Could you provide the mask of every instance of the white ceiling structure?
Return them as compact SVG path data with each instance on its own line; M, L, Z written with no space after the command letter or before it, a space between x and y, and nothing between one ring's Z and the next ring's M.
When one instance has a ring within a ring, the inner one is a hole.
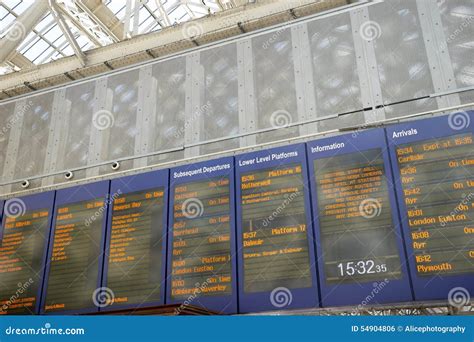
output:
M103 73L118 68L175 53L197 46L213 42L301 17L348 4L351 0L0 0L0 100Z
M202 17L226 9L235 7L236 3L232 0L93 0L0 0L0 38L5 39L16 40L14 52L5 50L5 44L0 44L0 75L16 71L36 65L47 63L68 56L75 55L82 59L81 52L118 42L138 35L161 30L165 27L179 24L189 20Z

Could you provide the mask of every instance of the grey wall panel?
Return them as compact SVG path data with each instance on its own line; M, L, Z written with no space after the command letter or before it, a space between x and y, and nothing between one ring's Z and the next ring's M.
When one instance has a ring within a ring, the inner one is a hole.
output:
M200 63L202 70L203 83L204 87L201 102L200 110L195 114L200 116L201 129L200 140L204 141L237 135L239 132L239 112L237 57L237 48L236 43L202 51L200 55ZM201 154L209 153L219 151L223 149L230 149L239 147L239 141L235 139L214 144L205 145L201 147Z
M391 105L384 108L385 110L386 118L389 119L402 117L408 115L437 109L438 107L437 103L436 98L424 98L424 99Z
M54 92L49 92L29 98L24 108L23 121L20 138L20 142L16 158L14 173L14 179L30 177L43 174L44 164L46 153L46 149L50 132L49 127L52 113L52 109L54 97Z
M372 23L371 28L375 34L374 44L384 104L411 99L430 94L434 92L426 51L418 17L416 1L393 0L375 4L368 9Z
M185 133L185 114L186 92L185 86L186 82L186 57L179 57L153 65L152 74L153 83L155 91L151 96L152 103L151 107L154 111L155 121L151 151L158 151L167 150L183 146ZM183 152L178 152L150 157L148 161L148 165L179 159L183 157Z
M283 127L291 123L298 121L293 54L291 29L283 28L280 30L252 38L253 64L254 69L253 72L256 96L257 114L257 130L275 127ZM257 143L261 143L298 135L298 128L282 129L267 133L259 134L257 138Z
M6 180L3 176L3 171L7 155L7 151L10 132L15 122L18 119L15 115L15 102L11 102L1 105L0 106L0 179L2 182Z
M452 1L438 0L437 3L441 14L441 18L446 38L449 54L451 59L457 85L460 88L474 85L474 4L472 0L460 0Z
M134 155L135 145L135 140L140 131L137 128L138 89L139 85L139 69L129 71L112 76L107 79L107 99L108 109L112 115L112 122L109 129L107 128L109 134L106 143L105 161L112 161L117 159ZM132 161L122 163L122 168L128 168L132 167ZM109 166L107 171L111 171Z
M316 108L317 117L322 117L334 114L352 111L362 108L361 92L350 17L348 13L311 22L307 24L310 43L316 98ZM323 121L318 124L320 132L343 126L353 125L364 122L363 115L349 115L336 120Z
M94 93L95 89L95 80L72 87L66 88L65 101L63 108L63 113L65 121L67 122L64 141L64 146L58 157L58 171L68 169L80 167L87 165L89 150L89 145L90 135L95 103Z

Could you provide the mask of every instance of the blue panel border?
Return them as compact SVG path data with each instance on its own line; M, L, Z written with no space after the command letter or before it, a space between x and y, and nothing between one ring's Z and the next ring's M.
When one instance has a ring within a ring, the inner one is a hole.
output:
M217 177L229 176L230 218L230 244L232 276L231 282L232 284L232 294L225 296L216 296L218 295L197 297L191 302L191 305L201 306L209 310L221 313L230 314L237 313L238 308L237 295L237 271L236 250L235 208L235 193L234 186L235 182L234 169L234 161L233 157L226 157L218 159L197 163L175 168L170 170L170 191L169 220L168 243L167 274L167 289L166 304L173 304L183 302L179 300L173 300L171 297L171 272L173 229L174 220L173 215L175 187L180 184L200 181ZM201 173L179 177L174 174L176 173L217 166L228 166L221 170L216 170L211 172Z
M387 190L392 212L392 222L400 260L402 279L390 279L372 300L370 304L377 304L409 301L413 299L407 267L406 258L399 218L388 151L383 128L365 131L312 141L307 143L307 148L314 222L314 228L317 247L322 306L326 307L361 304L374 289L373 279L366 282L357 281L358 283L330 285L326 284L324 270L324 256L322 251L319 218L318 200L316 193L316 185L314 161L320 159L373 149L381 148L387 184ZM384 281L383 274L380 281Z
M141 303L129 303L121 305L116 305L99 308L99 311L109 311L122 309L139 308L162 305L165 305L166 281L166 255L168 212L168 185L169 169L134 175L112 180L110 188L110 204L108 208L108 215L104 262L102 278L102 287L106 287L107 283L108 261L111 232L113 203L115 194L123 194L161 187L164 187L162 222L162 254L161 277L160 300Z
M46 315L77 314L93 313L98 311L98 307L92 307L79 310L69 310L49 312L45 312L44 308L45 304L50 267L50 263L53 247L56 219L58 207L67 204L71 204L103 197L105 210L103 217L101 237L101 241L100 245L102 248L98 262L97 288L100 288L103 263L103 251L105 243L105 237L107 221L107 216L109 197L110 180L107 180L85 185L81 185L70 188L58 190L56 192L56 200L54 206L53 214L50 237L48 247L48 253L44 278L40 313Z
M442 138L465 133L474 133L474 111L468 111L466 112L456 112L444 116L408 122L392 126L386 128L386 133L391 157L396 189L402 221L402 226L405 233L405 239L415 298L416 301L428 300L446 300L450 290L456 287L463 287L469 291L472 296L474 293L474 273L461 275L449 275L425 276L419 277L416 271L416 263L414 258L413 241L411 237L411 231L407 221L407 209L404 202L403 189L401 183L400 171L396 154L396 147L403 144L419 142L432 139Z
M290 289L292 298L289 304L284 309L293 309L319 307L319 297L315 250L310 199L309 192L309 186L306 155L305 150L305 144L297 144L239 155L235 157L236 171L236 184L237 232L238 263L239 281L239 312L244 313L277 310L283 309L276 307L271 303L271 291L252 293L244 293L244 286L243 258L242 219L241 196L241 174L262 169L281 166L293 163L300 163L302 168L302 174L304 185L304 196L307 230L308 247L312 285L311 287L303 288L294 288ZM295 156L282 159L273 159L264 163L249 165L243 165L242 161L251 159L264 157L282 153L291 153L296 152Z

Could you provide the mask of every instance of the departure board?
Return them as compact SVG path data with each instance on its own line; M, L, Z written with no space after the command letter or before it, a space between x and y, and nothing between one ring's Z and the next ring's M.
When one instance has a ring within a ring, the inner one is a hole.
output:
M408 224L411 231L412 245L415 254L416 270L419 276L431 276L439 274L454 275L474 272L474 215L473 194L471 190L474 186L474 149L472 132L443 138L427 140L417 143L398 145L397 152L404 198L408 214Z
M445 299L450 296L451 290L456 287L462 287L473 294L474 288L474 142L472 122L474 118L473 113L461 112L442 117L412 122L387 128L387 136L391 144L391 151L397 182L397 188L409 257L416 299Z
M93 294L98 287L99 275L101 260L103 227L107 209L105 197L97 197L76 202L61 204L59 192L55 212L55 219L53 225L53 234L51 240L46 291L44 303L44 313L67 312L79 312L86 309L95 309ZM74 193L74 189L67 189L67 192ZM81 191L87 194L86 188Z
M315 160L314 165L318 205L322 252L324 256L325 281L330 284L366 282L381 279L396 279L401 277L400 259L393 225L391 205L390 205L384 161L382 157L382 149L372 149L364 151L359 151Z
M322 306L352 305L361 303L375 290L378 295L371 299L372 304L410 301L412 298L401 230L388 150L383 129L374 129L307 142L307 150L309 162L312 199L318 258Z
M0 314L34 314L38 312L39 292L41 288L45 259L45 254L50 228L50 211L53 205L54 193L47 193L24 198L16 198L5 201L5 214L2 227L0 253Z
M291 293L292 300L284 307L300 307L310 305L317 306L317 291L312 289L315 285L315 262L309 204L305 158L303 144L249 154L237 157L238 177L239 230L242 270L241 295L243 299L242 306L251 310L260 309L251 302L261 301L261 309L281 308L274 303L278 296L271 294L285 288L286 296L294 289L306 289L307 293L297 297L296 290Z
M113 294L113 302L104 304L104 308L108 306L113 309L120 305L132 305L140 307L148 303L164 304L162 282L164 277L163 248L167 245L163 235L166 230L167 200L166 190L168 171L160 171L140 175L136 175L112 181L111 193L122 193L115 198L111 207L112 211L106 252L107 256L107 264L105 268L105 285Z
M405 205L408 213L408 222L411 232L412 246L415 254L416 270L419 276L431 276L440 274L455 275L474 272L474 197L473 193L474 185L474 154L473 133L467 133L413 143L399 145L396 150Z
M170 225L171 229L169 237L170 259L170 293L169 298L174 302L182 302L192 297L198 297L191 304L220 312L222 310L228 313L236 311L235 288L235 260L233 260L234 222L233 194L231 190L233 185L233 165L231 157L226 159L209 162L171 170L172 188L172 209L170 213Z
M293 288L311 287L311 275L309 271L310 260L308 251L307 228L303 191L302 165L297 163L280 166L241 174L241 193L244 269L244 292L256 292L271 291L276 285Z

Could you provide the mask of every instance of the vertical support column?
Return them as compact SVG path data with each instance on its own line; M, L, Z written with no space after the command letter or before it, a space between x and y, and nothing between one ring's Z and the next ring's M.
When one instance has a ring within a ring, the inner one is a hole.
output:
M58 166L60 169L63 165L58 165L58 160L60 163L64 154L60 154L61 149L64 153L68 127L66 117L65 119L66 114L65 97L66 89L62 87L62 89L55 91L52 109L52 114L50 122L50 126L43 173L48 174L57 171ZM54 176L42 178L41 186L49 186L54 184Z
M295 83L297 100L298 122L301 122L314 119L316 118L316 102L313 77L313 69L311 61L311 54L307 28L306 22L292 27L291 29L293 49L293 54L295 73ZM317 123L308 124L299 126L299 134L304 135L318 132L318 127Z
M432 1L416 0L421 29L422 32L434 87L436 93L441 92L448 91L456 89L456 84L452 64L447 47L447 43L442 24L438 5L436 1ZM459 105L461 104L460 99L458 94L452 94L436 98L439 109L440 108Z
M256 110L255 95L253 71L253 63L252 46L250 38L237 42L238 68L238 76L239 88L238 92L239 100L239 132L243 134L252 132L256 130ZM249 135L240 138L240 146L242 147L256 145L256 135Z
M110 96L106 96L108 95L107 82L107 78L104 77L96 81L95 90L95 95L93 121L91 125L91 131L89 144L89 148L88 165L92 165L97 163L101 161L102 159L104 148L104 136L103 132L107 131L111 128L108 128L103 131L99 130L95 124L94 126L94 120L101 113L98 111L106 111L106 108L112 108L107 106L107 102L110 102ZM99 175L100 168L97 167L87 168L86 177L91 177ZM109 97L109 101L107 98Z
M137 136L135 140L135 144L134 155L140 155L145 154L151 151L153 140L153 133L155 129L156 119L156 98L151 94L156 94L157 81L152 76L152 66L148 65L139 69L139 89L138 96L137 121L137 127L140 133ZM133 160L133 168L143 167L147 165L147 158L138 158Z
M201 100L201 95L203 90L202 73L200 62L200 55L198 52L186 56L186 72L187 76L186 81L186 93L185 116L185 121L184 125L185 133L185 145L197 143L200 139L203 118L200 114ZM184 154L185 158L199 155L201 149L197 146L193 147L185 148Z
M370 21L368 7L365 6L349 12L350 14L355 51L357 59L357 66L361 90L361 96L364 108L370 107L374 109L370 111L365 111L364 114L365 123L381 120L385 119L385 113L383 109L375 109L375 107L383 104L381 87L378 73L374 43L378 36L368 38L363 36L360 31L362 25Z
M25 113L31 105L27 99L20 99L15 104L14 115L12 121L9 137L7 149L3 171L3 179L6 181L11 181L16 177L14 177L20 142L21 134ZM1 190L6 193L11 192L12 186L8 185Z

